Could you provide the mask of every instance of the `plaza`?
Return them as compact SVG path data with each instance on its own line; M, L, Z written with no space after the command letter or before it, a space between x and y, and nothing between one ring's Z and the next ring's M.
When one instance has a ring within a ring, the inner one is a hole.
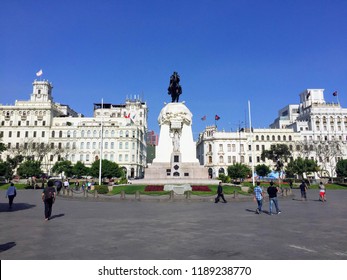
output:
M347 260L347 241L345 237L347 225L346 206L347 192L343 190L332 190L327 192L327 203L318 202L318 190L308 190L308 201L300 201L300 190L293 189L293 197L280 198L279 202L282 213L278 215L268 215L268 202L264 202L264 213L259 215L255 214L256 203L251 199L244 201L235 201L229 196L227 204L196 200L168 201L125 200L115 199L106 201L90 199L86 200L58 197L53 207L53 217L49 222L44 221L43 208L40 190L19 190L14 202L14 209L9 212L4 190L0 192L0 214L2 223L0 239L0 259L5 260L95 260L143 260L152 259L167 260L171 259L206 260L230 259L251 260L268 260L272 259L287 260L310 259Z

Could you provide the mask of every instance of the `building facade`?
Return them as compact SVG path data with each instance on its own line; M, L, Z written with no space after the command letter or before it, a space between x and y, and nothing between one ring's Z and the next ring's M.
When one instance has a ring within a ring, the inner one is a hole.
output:
M44 172L49 174L54 163L63 159L69 160L74 164L78 161L83 162L86 166L90 166L96 160L100 158L116 162L126 171L128 177L143 177L147 154L146 149L147 116L148 112L147 105L138 98L128 99L122 104L99 103L94 105L93 117L86 117L77 113L68 106L53 102L52 92L53 86L49 81L34 81L33 85L33 91L29 101L16 101L14 105L0 106L0 136L7 149L1 156L3 161L18 154L41 161Z
M317 177L323 176L330 177L336 176L335 167L338 160L343 159L347 157L347 109L341 107L339 103L329 103L324 100L324 89L307 89L299 95L301 103L288 105L281 109L277 117L268 129L253 129L252 133L249 129L237 132L219 132L215 126L206 127L205 131L200 134L197 144L197 154L200 162L209 168L209 175L216 178L220 173L227 174L227 167L237 162L246 164L251 166L253 161L254 165L265 164L273 168L275 163L266 159L262 161L261 156L262 150L269 150L273 144L287 144L292 154L290 161L299 157L310 159L317 161L321 171L311 175Z

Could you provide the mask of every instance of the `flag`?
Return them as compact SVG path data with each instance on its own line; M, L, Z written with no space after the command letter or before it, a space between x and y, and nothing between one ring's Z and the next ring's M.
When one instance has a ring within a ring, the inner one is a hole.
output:
M334 93L333 91L333 96L337 96L338 94L338 92L336 90Z
M217 115L215 115L215 120L219 120L221 118Z
M125 118L130 118L130 112L128 115L124 115Z
M206 119L206 115L205 115L200 119L203 121L207 120Z
M40 77L43 73L42 69L40 69L36 74L37 77Z

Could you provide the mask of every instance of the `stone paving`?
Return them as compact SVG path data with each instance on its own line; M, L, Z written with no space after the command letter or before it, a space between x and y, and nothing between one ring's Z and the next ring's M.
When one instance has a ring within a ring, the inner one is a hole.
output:
M264 213L259 215L255 214L256 203L250 199L243 201L236 201L229 197L227 204L220 203L216 204L208 200L178 200L174 201L164 200L125 200L117 199L109 200L77 199L58 197L53 207L53 218L49 221L45 221L43 215L43 207L40 190L20 190L15 200L13 210L8 211L5 191L0 191L0 213L1 223L0 246L0 259L5 260L33 260L46 259L50 260L119 259L129 260L156 259L238 259L242 260L281 259L287 260L308 259L347 259L347 240L346 236L347 220L347 190L336 190L327 192L328 203L318 202L318 190L308 190L308 201L300 201L299 189L293 191L294 197L280 198L279 202L282 213L278 215L268 215L268 201L264 206Z

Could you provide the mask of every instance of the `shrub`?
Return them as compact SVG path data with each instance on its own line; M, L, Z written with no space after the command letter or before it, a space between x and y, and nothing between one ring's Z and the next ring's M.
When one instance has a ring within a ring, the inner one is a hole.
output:
M107 186L103 185L99 186L100 185L96 185L95 188L96 191L100 194L107 194L109 191Z
M200 191L207 192L211 192L211 189L207 186L192 186L192 191Z
M145 189L145 192L156 191L162 191L164 190L164 186L156 185L147 185Z

